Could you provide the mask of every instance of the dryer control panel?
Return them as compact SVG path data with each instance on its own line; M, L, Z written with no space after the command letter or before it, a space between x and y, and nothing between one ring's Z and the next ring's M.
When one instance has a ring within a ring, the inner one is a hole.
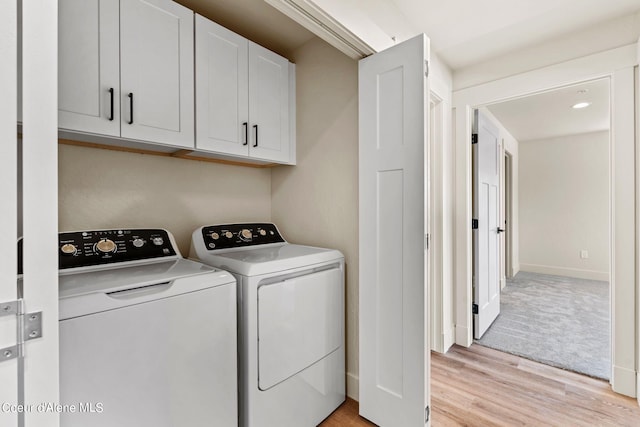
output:
M100 230L69 232L59 232L58 241L59 270L74 268L103 265L131 261L176 256L177 254L168 232L162 229L118 229L114 230ZM18 243L18 274L22 274L22 248L23 242L21 238Z
M240 224L229 224L205 226L202 230L203 239L205 246L208 250L214 250L253 246L274 243L285 242L275 225L270 223L242 223Z

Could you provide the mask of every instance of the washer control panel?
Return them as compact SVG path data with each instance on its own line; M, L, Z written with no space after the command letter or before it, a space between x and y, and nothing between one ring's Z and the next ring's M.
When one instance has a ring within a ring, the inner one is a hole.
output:
M58 238L59 270L74 268L103 265L131 261L164 257L169 257L177 255L167 231L162 229L119 229L115 230L80 231L76 232L60 232ZM23 242L21 238L18 243L18 273L22 275L22 248Z
M285 242L274 224L268 223L245 223L243 224L230 224L206 226L202 228L203 239L205 246L208 250L214 250L253 246L272 243Z

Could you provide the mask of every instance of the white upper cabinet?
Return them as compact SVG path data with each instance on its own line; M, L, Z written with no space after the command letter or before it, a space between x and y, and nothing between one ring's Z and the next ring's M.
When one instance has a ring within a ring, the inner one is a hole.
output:
M250 156L256 158L278 162L286 162L289 158L289 64L286 59L250 41L249 46L249 113L251 129L250 146Z
M59 107L59 128L77 130L112 136L120 136L120 112L119 95L120 91L119 60L119 5L117 1L109 0L59 0Z
M193 11L169 0L120 0L121 109L122 113L121 137L192 147L194 140L193 33Z
M201 16L196 14L196 148L204 150L248 157L248 129L248 40Z
M70 131L118 137L190 148L194 147L193 38L193 12L171 0L59 0L59 128Z
M295 155L293 130L295 121L294 94L294 66L286 59L234 33L203 17L196 14L196 151L211 152L259 161L295 164Z

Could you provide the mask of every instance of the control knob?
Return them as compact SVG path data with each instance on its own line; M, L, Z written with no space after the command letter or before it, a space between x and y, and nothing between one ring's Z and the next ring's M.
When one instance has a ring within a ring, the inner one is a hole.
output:
M212 232L210 235L210 237L214 240L218 240L220 236L217 232Z
M132 243L135 248L141 248L143 245L144 247L145 241L141 238L135 238Z
M95 245L96 250L100 252L105 254L115 252L117 247L115 243L111 240L106 238L101 240Z
M152 243L157 246L161 246L164 242L164 241L162 237L155 237L151 238Z
M252 238L252 234L250 230L248 229L242 229L239 234L240 239L244 241L250 241Z
M261 236L265 236L267 234L266 230L262 229L261 230L260 228L259 233Z
M65 255L75 255L77 252L77 247L74 245L70 243L66 243L68 244L65 244L60 248L61 252Z
M233 237L233 233L229 231L228 230L225 234L225 237L230 239L231 238Z

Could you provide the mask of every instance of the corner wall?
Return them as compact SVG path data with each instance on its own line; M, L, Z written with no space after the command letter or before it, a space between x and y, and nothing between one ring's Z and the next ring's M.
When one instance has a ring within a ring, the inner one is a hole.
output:
M272 204L271 215L273 220L279 227L287 240L297 243L338 249L345 255L346 265L346 350L347 394L355 400L358 396L358 227L358 64L317 37L295 50L291 59L296 64L297 94L297 163L295 167L282 166L272 169Z

